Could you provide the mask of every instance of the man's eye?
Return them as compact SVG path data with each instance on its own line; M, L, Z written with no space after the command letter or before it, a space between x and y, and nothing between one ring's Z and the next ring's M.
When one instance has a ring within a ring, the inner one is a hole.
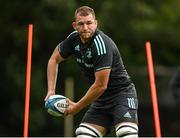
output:
M87 22L88 25L92 24L92 22Z
M78 23L78 25L83 25L85 23L80 23L82 22Z

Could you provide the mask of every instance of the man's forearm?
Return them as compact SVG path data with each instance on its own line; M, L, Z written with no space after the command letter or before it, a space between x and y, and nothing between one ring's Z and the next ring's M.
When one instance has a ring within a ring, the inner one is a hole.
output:
M48 63L47 71L47 75L48 87L48 91L55 91L56 85L57 76L58 72L58 65L55 60L51 60L51 58Z
M101 86L100 86L93 84L89 89L85 95L85 96L80 99L77 103L77 105L79 109L80 110L84 108L90 104L97 99L99 98L97 97L100 97L106 89L105 87Z

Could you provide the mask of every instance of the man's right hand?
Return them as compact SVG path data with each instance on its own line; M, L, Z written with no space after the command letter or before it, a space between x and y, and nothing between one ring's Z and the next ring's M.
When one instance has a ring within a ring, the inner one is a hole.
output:
M48 92L44 100L45 102L51 95L55 95L55 91L48 91Z

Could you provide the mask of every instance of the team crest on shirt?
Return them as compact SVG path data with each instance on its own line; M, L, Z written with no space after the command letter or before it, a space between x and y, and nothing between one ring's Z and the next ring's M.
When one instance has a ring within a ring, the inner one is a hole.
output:
M88 48L86 52L87 59L88 57L89 59L92 58L92 54L91 49Z

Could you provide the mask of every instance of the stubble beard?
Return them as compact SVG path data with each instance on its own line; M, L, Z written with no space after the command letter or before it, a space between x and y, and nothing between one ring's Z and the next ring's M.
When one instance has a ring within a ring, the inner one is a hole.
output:
M94 34L94 32L92 33L88 32L90 33L81 33L80 36L82 40L86 42L91 39Z

